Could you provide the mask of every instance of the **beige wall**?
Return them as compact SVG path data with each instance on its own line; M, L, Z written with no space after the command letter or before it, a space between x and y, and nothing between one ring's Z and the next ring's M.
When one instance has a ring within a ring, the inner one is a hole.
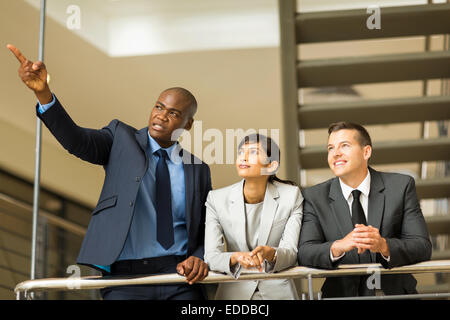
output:
M197 97L199 104L196 120L201 120L202 132L215 127L225 135L224 129L282 129L279 53L278 48L207 51L121 58L111 58L51 19L47 19L46 47L45 58L52 79L51 86L74 120L80 125L93 128L100 128L116 118L138 128L146 126L150 111L157 96L163 89L173 86L182 86L191 90ZM35 99L32 93L24 87L17 75L18 63L5 47L7 43L13 43L32 59L37 57L39 19L37 10L18 0L2 0L0 4L0 56L3 72L0 81L0 139L1 143L0 166L32 180L34 171ZM42 163L42 184L48 188L91 205L95 205L103 180L103 169L75 158L62 149L44 127ZM335 57L418 52L424 50L424 37L412 37L403 39L368 40L300 45L299 50L299 59L314 59ZM356 99L396 98L422 96L423 81L406 81L392 83L362 84L353 86L359 97L337 97L333 95L314 95L315 88L302 90L302 101L309 103ZM367 126L374 142L389 140L394 136L398 139L417 139L421 135L420 123L395 124ZM213 185L216 189L239 180L233 165L211 164ZM331 178L332 174L326 167L322 169L308 170L304 181L309 186ZM304 131L305 145L325 144L327 137L326 129ZM417 176L421 173L417 163L374 167L383 170L406 171ZM430 80L428 95L440 95L440 80ZM285 146L283 134L280 130L280 146L282 152L280 178L286 178L283 163ZM432 36L431 41L431 50L442 50L442 36ZM436 136L435 124L431 124L430 136ZM211 142L203 141L203 151ZM191 129L193 139L198 138ZM193 149L197 156L203 156Z
M81 126L99 128L108 124L110 120L117 118L137 128L146 126L151 107L161 90L173 86L182 86L191 90L198 99L199 107L195 120L201 120L203 129L216 128L224 132L226 128L280 129L282 125L279 64L279 48L209 51L112 59L50 19L47 19L45 61L51 76L51 88L65 106L72 118ZM0 59L2 63L2 76L0 80L0 166L32 181L34 172L35 99L32 93L24 87L17 75L18 63L6 47L6 43L14 43L30 59L36 59L38 50L38 31L39 21L38 12L21 1L13 0L2 0L0 4ZM91 205L95 205L103 180L103 169L75 158L67 153L44 128L43 140L41 181L43 186ZM239 179L232 165L211 165L214 188L231 184ZM283 152L283 137L280 131L280 146ZM281 167L280 177L284 177L284 171ZM204 147L210 143L206 141Z

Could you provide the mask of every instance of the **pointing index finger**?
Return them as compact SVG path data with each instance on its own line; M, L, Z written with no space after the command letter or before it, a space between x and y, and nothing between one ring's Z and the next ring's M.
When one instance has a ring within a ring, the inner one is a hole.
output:
M23 64L26 60L26 59L19 49L17 49L14 45L8 44L7 47L15 56L20 63Z

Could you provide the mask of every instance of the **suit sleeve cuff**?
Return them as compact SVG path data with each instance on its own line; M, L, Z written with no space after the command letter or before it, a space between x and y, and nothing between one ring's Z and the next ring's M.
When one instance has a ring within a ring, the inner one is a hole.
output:
M40 114L43 114L45 112L54 105L56 100L55 101L55 97L53 93L52 92L52 96L53 98L51 102L47 104L41 105L39 101L38 102L39 106L38 109Z
M333 257L333 255L330 247L330 258L332 262L335 262L342 258L345 254L345 251L344 253L337 257Z
M240 275L242 270L242 265L241 267L240 263L236 263L234 266L230 267L230 274L236 279L238 279Z
M382 254L380 253L381 256L388 262L390 262L390 256L386 257Z

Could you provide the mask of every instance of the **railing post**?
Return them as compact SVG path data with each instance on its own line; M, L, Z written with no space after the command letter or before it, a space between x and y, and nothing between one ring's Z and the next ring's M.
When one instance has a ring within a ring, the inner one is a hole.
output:
M32 233L31 267L30 274L30 278L33 280L36 276L36 264L37 256L36 258L37 235L38 222L39 200L40 183L41 155L41 138L42 126L41 122L38 117L36 120L36 138L35 161L35 175L34 179L33 200L33 210ZM45 28L46 0L41 0L40 18L39 47L39 60L44 62L44 50Z
M308 286L309 300L314 300L313 292L312 281L312 275L310 274L308 274Z

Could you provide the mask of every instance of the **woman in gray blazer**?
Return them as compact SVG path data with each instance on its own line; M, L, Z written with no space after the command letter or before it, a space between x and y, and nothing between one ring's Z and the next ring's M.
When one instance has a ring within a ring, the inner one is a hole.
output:
M236 162L237 171L242 180L230 186L208 192L206 206L205 259L212 271L222 272L231 275L237 279L241 272L276 272L296 265L298 246L302 217L302 206L303 198L299 189L293 182L280 180L275 174L279 167L280 152L278 146L268 137L258 134L253 134L245 137L238 147L238 156ZM241 300L256 299L299 299L293 280L276 280L244 281L219 284L216 294L216 299L236 299Z

